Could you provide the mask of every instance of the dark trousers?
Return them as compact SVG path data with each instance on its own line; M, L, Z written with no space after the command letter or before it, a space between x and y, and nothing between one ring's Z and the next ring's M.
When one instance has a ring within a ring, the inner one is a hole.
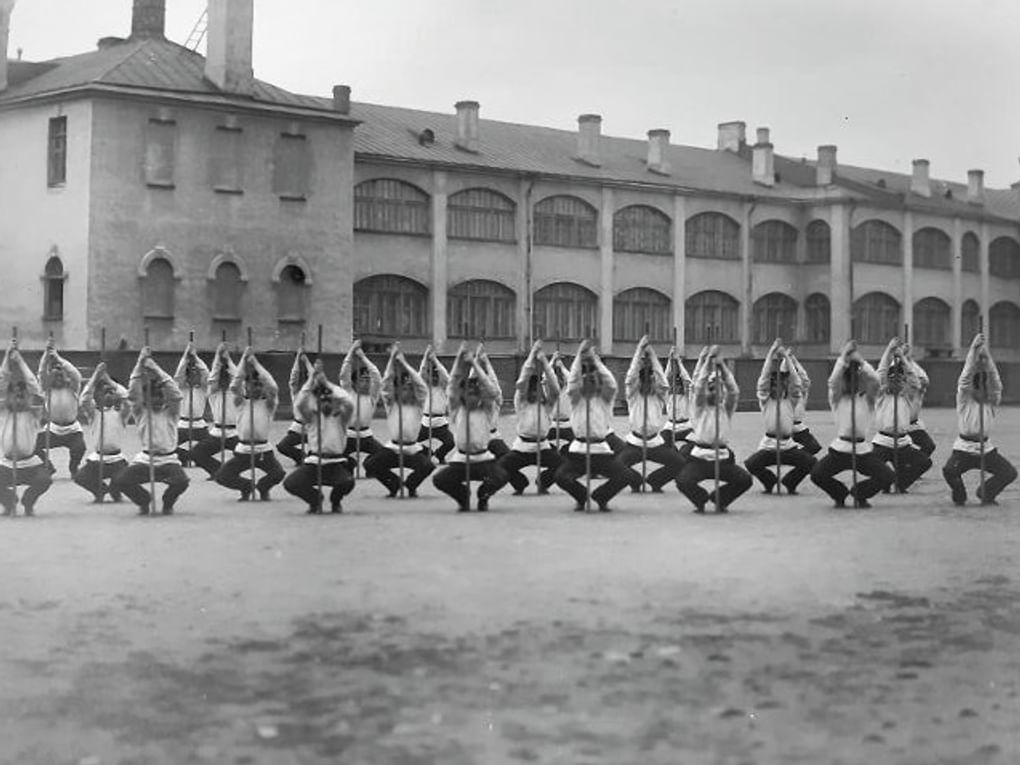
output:
M379 442L374 436L362 437L360 440L348 435L343 455L347 457L352 471L357 467L358 461L362 455L368 455L370 457L382 451L390 451ZM366 468L366 476L367 474L367 458L363 464Z
M111 492L118 492L123 494L144 511L148 512L153 499L146 487L150 480L150 468L148 464L131 463L116 475L111 484ZM168 486L162 495L162 511L168 515L173 510L174 504L181 494L188 488L189 480L182 467L176 464L167 464L154 467L155 482L164 483Z
M363 466L366 476L377 479L388 490L391 497L395 497L399 491L401 482L399 476L393 471L399 468L399 460L398 453L392 449L383 447L366 459ZM409 491L416 492L417 488L434 470L434 466L423 450L415 454L404 454L403 463L405 472L404 487ZM411 475L406 475L409 470Z
M97 502L102 501L104 492L109 492L115 501L120 500L120 492L114 493L110 488L116 475L128 465L126 459L122 458L114 462L110 462L102 464L102 481L100 481L100 463L96 461L86 461L72 477L75 483L91 493Z
M49 434L49 444L50 452L57 448L67 448L69 453L69 470L72 476L77 470L86 452L86 446L83 432L73 432L63 435ZM36 447L36 453L47 465L51 473L56 471L47 453L46 446L46 431L41 431L37 434Z
M448 425L433 427L431 431L432 438L441 441L441 446L433 452L431 443L429 441L429 430L428 426L422 425L417 436L417 440L422 443L430 456L435 456L439 462L444 462L445 458L455 445L454 438L450 430Z
M985 469L987 474L983 493L979 487L978 498L983 501L993 501L1005 487L1017 478L1017 469L994 448L985 452ZM967 494L962 478L963 474L971 470L980 470L980 455L954 450L941 470L945 479L951 489L953 502L960 505L966 502Z
M279 453L293 461L297 467L304 461L304 444L305 436L300 432L288 430L284 435L277 443L275 448Z
M803 448L809 455L814 456L822 450L822 446L813 435L810 430L802 430L793 434L793 440Z
M321 488L317 483L319 478L318 465L303 463L288 474L283 483L284 489L291 494L300 498L308 504L310 510L317 512L321 510L322 500ZM332 487L330 494L331 509L335 512L340 511L341 500L353 490L355 482L345 461L321 465L321 487L328 486Z
M647 448L645 454L647 462L653 462L661 466L646 475L646 482L653 490L658 491L670 481L676 481L686 461L673 446L665 444L655 447ZM642 462L642 447L625 442L625 447L619 457L624 466L631 467ZM639 490L642 484L640 469L634 469L635 473L638 477L637 483L631 487Z
M194 463L193 450L197 447L199 442L208 437L208 427L196 428L191 428L191 449L188 448L189 432L187 427L178 427L177 435L178 443L177 454L183 465L189 465Z
M52 484L51 475L45 464L28 467L19 467L17 471L17 484L27 486L21 497L21 501L27 513L31 513L38 498L49 489ZM14 471L9 467L0 465L0 501L6 513L14 514L18 499L16 489L13 485L14 477Z
M222 450L226 460L229 458L238 442L238 437L234 435L224 439L221 450L221 443L220 436L207 435L203 440L193 446L191 457L193 462L207 472L210 477L214 479L221 466L220 454Z
M253 457L249 454L235 454L225 462L217 473L215 478L216 482L227 488L240 491L243 497L251 497L252 480L248 477L242 477L241 473L251 468ZM276 457L274 452L267 451L255 454L254 465L265 473L260 479L255 482L255 487L261 497L265 498L272 487L284 480L285 472Z
M842 504L851 491L844 483L835 479L834 475L852 468L851 454L837 451L830 448L825 456L818 461L811 472L811 480L838 504ZM890 468L873 452L856 455L856 469L859 474L866 476L865 481L858 480L855 499L866 500L873 496L892 484L895 479L894 471Z
M467 509L470 489L466 484L467 468L465 463L453 462L447 464L433 476L433 483L435 487L455 500L459 509ZM470 479L482 482L477 491L478 500L486 500L494 494L507 483L507 473L497 460L487 460L483 462L472 462L470 466Z
M497 436L490 439L487 447L490 452L495 456L497 461L501 459L510 453L510 448L502 438ZM513 487L515 494L522 494L529 484L529 479L518 471L508 476L509 483Z
M591 454L591 478L602 477L609 479L591 493L591 498L602 508L625 487L640 482L640 474L624 465L615 454ZM563 462L555 473L556 484L574 498L578 509L583 508L588 498L587 489L580 479L586 475L586 458L584 454L568 452L564 457Z
M689 429L674 432L672 429L663 429L660 433L667 445L679 451L686 444L686 436L692 431Z
M499 459L500 466L507 474L507 479L511 484L515 484L515 476L523 477L526 487L528 481L521 473L522 469L529 466L537 466L538 460L535 452L524 452L511 449ZM541 471L538 478L538 485L543 491L547 491L554 483L556 471L562 463L562 458L558 450L550 447L540 451Z
M568 422L559 426L559 441L563 442L557 448L561 455L565 455L574 437L573 431ZM557 444L557 431L554 422L548 433L547 438Z
M811 472L816 463L816 459L804 449L798 447L780 451L779 465L787 465L792 467L782 475L782 483L789 493L794 493L799 485ZM776 449L760 449L746 459L744 465L751 475L759 480L766 492L771 493L776 484L776 475L768 468L776 466Z
M626 448L627 443L614 432L610 431L605 437L605 440L612 450L614 455L618 456L622 454Z
M874 445L873 449L874 453L878 458L892 466L896 474L895 483L901 491L905 491L932 466L932 460L920 450L911 446L901 447L895 450L884 446Z
M715 490L708 492L698 484L705 480L715 480L715 460L689 456L677 481L680 490L694 505L697 510L704 510L707 503L714 504L716 499ZM732 449L728 458L719 462L720 487L718 496L720 508L727 509L735 500L749 489L753 483L751 476L745 469L736 463Z
M934 452L936 448L936 444L926 430L920 429L908 432L908 435L912 441L921 451L925 456L930 457Z

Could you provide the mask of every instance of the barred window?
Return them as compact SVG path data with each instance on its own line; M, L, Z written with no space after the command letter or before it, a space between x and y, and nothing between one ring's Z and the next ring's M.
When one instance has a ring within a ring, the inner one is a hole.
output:
M241 321L241 300L243 285L240 269L237 265L231 262L225 262L217 267L212 285L212 295L213 319L219 321Z
M417 187L403 181L394 179L376 179L361 182L354 188L354 230L404 234L429 235L431 231L431 208L429 195Z
M353 288L354 306L354 331L356 335L379 336L390 338L428 337L430 333L428 288L418 282L405 277L391 274L385 274L365 278L355 283Z
M768 220L757 225L753 228L751 237L752 251L752 256L755 262L775 262L790 263L796 261L796 251L798 232L794 227L785 222L778 220Z
M623 208L615 213L613 223L614 250L624 252L635 252L670 255L673 249L671 219L659 210L645 205L633 205Z
M892 297L884 293L874 292L864 295L853 303L853 318L857 340L862 343L884 345L893 337L898 335L900 326L900 304Z
M815 220L808 225L806 230L807 244L806 258L809 263L829 263L831 259L831 230L829 224L822 220Z
M855 227L851 234L851 250L853 262L862 262L901 265L903 261L901 241L901 234L897 229L881 220L868 220Z
M830 302L826 295L819 293L814 293L805 300L806 328L806 343L830 343L831 331L831 311Z
M292 133L282 133L277 138L274 149L272 184L272 192L282 199L298 201L305 200L310 192L312 165L312 156L310 144L305 135Z
M145 276L142 280L142 309L144 318L174 318L174 273L172 265L166 258L156 257L149 262Z
M305 323L307 315L308 290L307 275L298 265L288 265L281 270L277 290L278 301L277 312L278 323Z
M622 292L615 297L613 308L613 340L623 342L637 342L647 331L652 342L666 343L671 341L673 328L672 303L668 296L656 290L647 288L633 288Z
M989 273L993 276L1010 279L1020 278L1020 243L1010 237L1004 236L991 241L989 248Z
M59 186L66 182L67 136L67 116L61 116L50 119L48 125L47 164L47 183L49 187Z
M979 263L980 255L980 242L978 237L972 232L966 232L962 238L962 262L961 266L963 272L979 273L980 269Z
M448 221L448 234L449 238L503 242L516 242L516 205L512 200L500 193L485 188L472 188L455 193L449 197L447 209Z
M209 161L211 184L214 190L225 193L242 191L244 179L243 133L241 128L227 125L218 125L213 133L213 151Z
M797 311L797 302L785 294L777 293L770 293L756 300L753 307L753 343L763 345L769 345L777 338L781 338L786 342L796 341Z
M740 251L740 226L731 218L721 213L707 212L693 216L686 222L685 237L685 250L687 257L725 259L739 260L741 256Z
M447 294L447 320L448 336L454 338L490 338L511 339L516 337L516 296L514 291L503 285L489 280L469 280L451 287Z
M970 345L975 335L979 332L980 322L980 309L978 303L972 299L968 299L963 303L961 313L961 335L964 346Z
M175 159L176 151L177 126L175 121L152 118L147 124L144 163L144 176L145 182L149 187L174 188Z
M568 342L578 342L584 339L594 337L599 327L598 297L591 291L577 284L566 282L558 282L547 286L535 292L533 299L533 313L534 335L536 339L557 340Z
M952 269L951 238L941 230L926 226L913 234L913 248L914 266L918 268L941 269L948 270Z
M951 309L947 303L937 298L929 297L915 303L913 311L913 320L912 337L914 346L933 348L944 348L951 344L950 332L951 320Z
M689 297L685 305L685 339L687 343L739 343L739 302L728 294L717 291L703 291Z
M1015 350L1020 347L1020 308L1014 303L1007 301L1001 301L992 306L989 313L989 322L990 326L989 341L990 347Z
M549 197L538 202L534 207L534 231L533 238L534 244L578 248L598 248L598 214L596 209L583 200L576 197L562 195Z
M43 278L44 305L43 318L48 321L62 321L64 311L64 282L66 277L60 257L53 256L49 258L45 266Z

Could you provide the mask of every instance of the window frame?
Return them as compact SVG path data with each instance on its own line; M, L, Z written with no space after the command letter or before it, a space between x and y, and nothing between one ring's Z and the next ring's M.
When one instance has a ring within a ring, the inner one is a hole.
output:
M652 205L634 204L621 208L613 214L613 250L617 252L671 256L673 252L673 231L672 218Z
M513 244L517 242L517 203L506 195L494 190L483 187L469 187L450 195L447 200L447 239L470 241L484 241ZM472 200L481 203L487 201L491 204L471 204Z
M759 223L752 228L751 235L751 249L752 261L756 263L793 264L797 263L797 248L798 232L796 228L787 222L779 219L769 219Z
M613 297L613 342L636 343L645 333L645 326L647 325L650 340L654 343L671 343L674 323L672 299L666 294L652 288L639 286L624 290Z
M913 346L937 349L951 348L952 343L952 308L946 301L933 296L929 296L915 302L912 313L911 337ZM940 331L936 333L931 333L932 326L935 320L940 324ZM937 306L938 310L932 308Z
M482 337L489 339L511 340L517 337L516 315L517 309L517 296L514 290L494 280L482 279L463 280L449 287L447 291L447 333L449 338L466 339ZM483 315L484 326L480 327L474 319L479 313ZM469 317L466 323L459 319L465 315ZM464 331L464 323L468 324L468 331Z
M427 286L416 280L397 274L387 273L371 275L358 280L353 284L352 319L356 335L360 337L405 338L431 338L430 292ZM378 320L375 327L365 327L359 319L359 312L365 312L370 324L373 319ZM409 320L405 328L401 326L399 316L403 311ZM366 283L382 286L365 295ZM387 313L392 315L393 327L387 326ZM393 301L392 306L384 303L387 298Z
M432 233L431 218L431 198L429 194L417 186L401 179L388 177L361 180L354 188L354 231L358 232L430 237ZM399 189L405 193L390 196L364 193L376 189L393 191ZM402 225L394 226L386 225L394 218Z
M831 225L823 219L814 219L807 225L805 234L806 242L805 259L808 264L831 264ZM824 226L824 237L816 233ZM825 257L818 257L821 253ZM824 246L820 245L824 240Z
M594 292L575 282L559 281L543 286L532 294L532 324L535 339L540 339L572 343L587 339L592 339L598 334L600 317L599 296Z
M860 223L851 231L851 258L854 263L881 265L903 266L903 235L896 227L881 219L873 218Z
M580 197L567 194L558 194L546 197L534 204L532 212L532 245L578 249L599 249L599 210Z
M739 223L728 215L715 211L707 211L688 217L685 226L685 257L692 258L737 261L742 260L741 245L741 228Z
M799 307L796 300L786 294L778 292L770 292L758 298L752 306L752 345L770 345L778 337L788 341L795 341L798 336L798 313Z
M919 268L933 270L952 270L952 238L939 228L928 226L914 231L912 243L914 268Z
M739 344L741 339L740 320L740 301L727 293L719 290L703 290L688 297L685 304L684 320L685 324L685 343L690 344L696 343L701 344L717 343L722 344ZM707 316L700 321L693 321L692 318L698 318L699 312L706 313L709 308L714 312L718 311L717 322L706 323ZM718 327L718 331L706 331L706 327ZM714 300L714 305L707 302L710 297Z
M903 306L891 296L881 291L871 291L855 300L852 309L852 317L856 327L857 341L862 344L873 345L886 345L891 337L899 336L902 324ZM890 320L888 312L895 305L896 316L895 320ZM877 312L881 314L878 320L872 321Z
M828 344L831 340L831 300L823 293L817 292L809 295L804 301L805 317L805 343L812 344ZM816 319L823 314L824 308L824 321L820 326Z
M66 114L48 119L47 148L47 188L60 188L66 186L67 180L68 121Z

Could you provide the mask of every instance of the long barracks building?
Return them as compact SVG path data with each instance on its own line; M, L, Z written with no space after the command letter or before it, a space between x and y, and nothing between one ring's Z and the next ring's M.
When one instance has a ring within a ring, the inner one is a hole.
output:
M768 129L759 127L749 142L744 122L722 123L714 149L672 145L668 130L650 130L645 141L604 136L599 115L581 115L576 132L480 119L478 102L461 101L447 114L351 102L349 87L337 86L329 99L292 94L252 77L252 0L209 0L207 57L164 38L164 0L134 0L130 37L103 37L94 51L44 62L9 60L5 54L14 0L0 0L0 258L4 273L0 325L17 325L27 344L39 345L51 330L62 347L98 349L102 327L114 344L137 349L147 326L155 348L180 349L193 329L199 346L210 349L224 333L238 342L249 325L260 348L290 349L322 323L330 350L345 347L353 335L378 349L397 337L411 353L430 343L449 353L462 338L484 338L494 353L516 353L538 337L570 343L593 336L607 354L627 354L647 328L658 345L677 339L689 355L711 340L733 355L761 355L776 335L796 344L802 356L827 357L853 333L872 355L907 323L920 356L959 356L983 318L996 357L1020 361L1020 189L986 189L979 169L955 183L931 178L927 159L914 159L912 176L839 164L835 146L819 146L817 158L793 160L775 152Z

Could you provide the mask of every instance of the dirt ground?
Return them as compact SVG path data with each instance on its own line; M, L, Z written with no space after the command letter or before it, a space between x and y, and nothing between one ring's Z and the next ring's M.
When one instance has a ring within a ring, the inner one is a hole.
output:
M419 500L388 500L381 485L362 480L340 516L305 516L303 506L277 488L272 502L240 504L196 470L175 517L140 518L128 504L95 506L67 477L65 452L57 453L58 480L33 519L0 519L4 584L0 590L0 762L86 765L183 763L408 765L481 763L723 765L872 763L1010 765L1020 762L1020 487L1010 486L995 507L952 507L939 469L948 455L955 424L954 412L939 409L924 415L937 444L936 467L906 496L878 496L871 510L835 510L809 481L798 497L761 496L756 485L727 515L694 515L672 485L664 495L620 495L611 514L576 514L567 495L496 496L489 513L463 515L427 482ZM1014 463L1020 462L1020 409L1001 411L995 440ZM734 442L741 458L757 443L760 417L740 413ZM827 412L816 412L810 422L823 444L832 436Z

